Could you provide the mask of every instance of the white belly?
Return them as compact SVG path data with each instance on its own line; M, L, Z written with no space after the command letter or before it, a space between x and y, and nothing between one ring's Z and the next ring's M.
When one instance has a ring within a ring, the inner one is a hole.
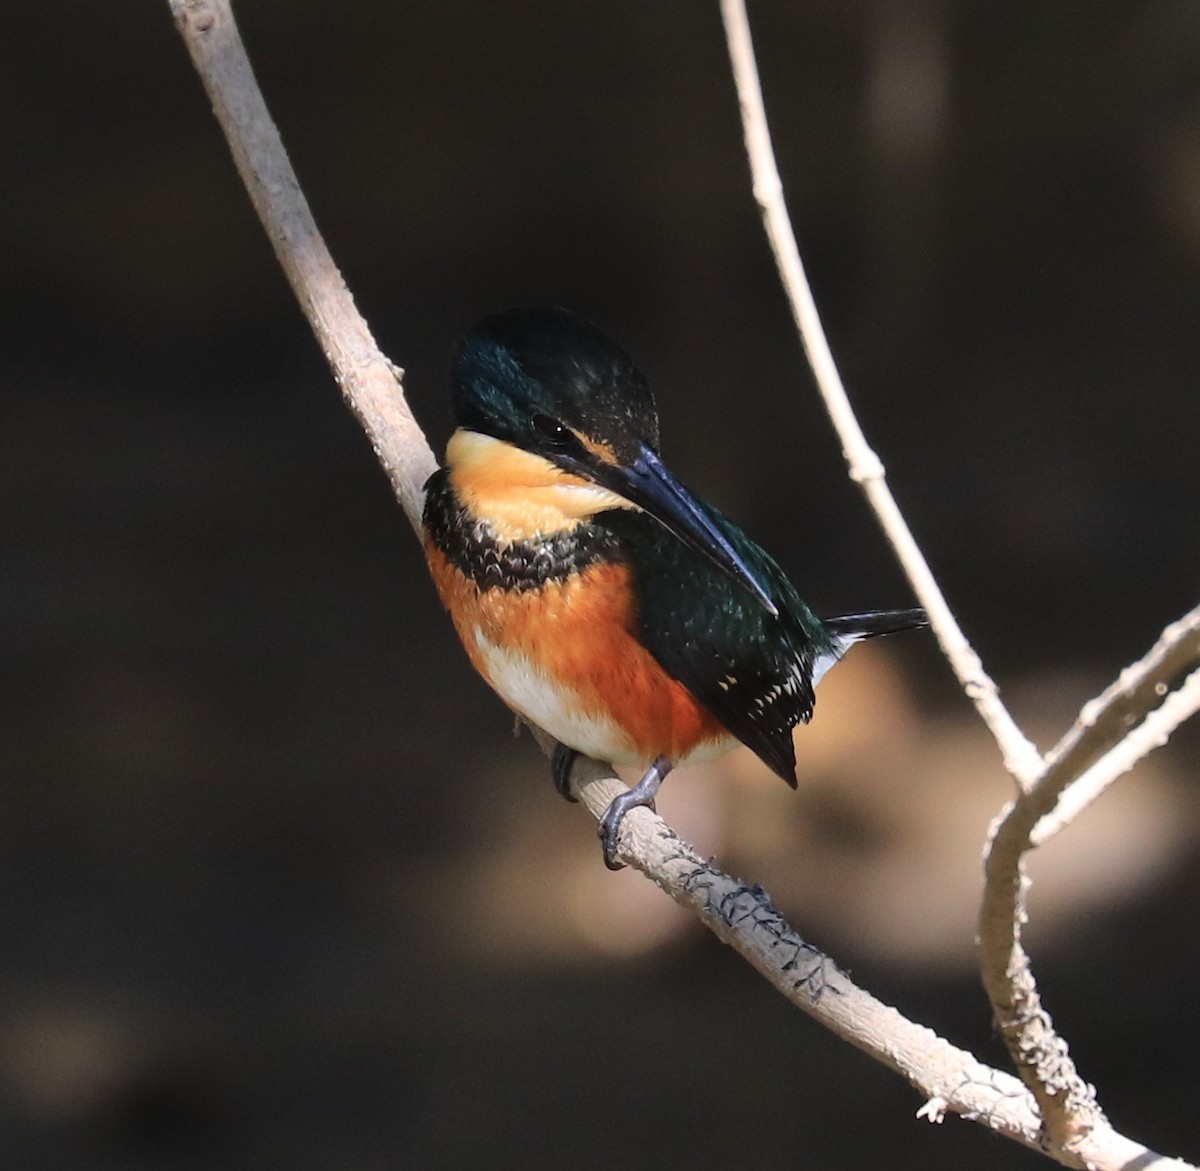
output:
M629 739L612 720L584 712L582 704L571 690L556 684L524 655L501 647L491 642L477 628L474 638L492 686L511 708L560 742L594 759L616 765L647 768L653 761L637 751ZM737 745L736 738L729 736L701 744L684 758L672 762L675 766L713 760Z
M628 739L611 720L582 711L582 704L571 690L554 683L523 654L505 649L489 641L480 631L475 631L475 642L486 667L489 682L511 708L562 743L595 759L614 764L648 764L635 751Z

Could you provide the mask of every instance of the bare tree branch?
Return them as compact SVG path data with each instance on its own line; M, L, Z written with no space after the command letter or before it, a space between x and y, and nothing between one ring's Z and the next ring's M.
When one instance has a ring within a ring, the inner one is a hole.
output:
M1111 784L1149 752L1166 742L1174 728L1200 709L1200 670L1193 671L1181 686L1163 699L1170 681L1200 660L1200 610L1199 606L1167 628L1150 652L1122 672L1117 681L1082 709L1080 717L1047 757L1047 767L1031 788L1019 794L997 821L985 857L985 887L979 922L981 972L998 1027L1019 1070L1038 1098L1048 1131L1058 1146L1069 1147L1104 1122L1093 1088L1081 1079L1040 998L1020 936L1027 917L1028 880L1024 872L1024 857L1033 846L1049 839Z
M364 429L411 524L419 533L424 484L437 463L402 394L401 373L381 352L353 300L323 241L254 77L228 3L205 0L170 0L171 12L204 85L243 182L302 309L326 357L346 401Z
M1031 845L1040 846L1068 825L1115 781L1130 770L1145 756L1155 749L1164 746L1176 728L1200 710L1200 670L1191 674L1177 690L1169 694L1160 707L1147 715L1143 723L1129 733L1060 793L1057 805L1037 822L1031 834Z
M1175 720L1166 728L1167 716L1155 721L1148 733L1139 728L1137 740L1146 742L1140 755L1129 758L1130 747L1121 741L1132 738L1130 730L1153 709L1163 703L1172 681L1200 664L1200 605L1164 630L1158 641L1142 659L1126 668L1102 694L1085 704L1073 726L1045 756L1045 769L1037 784L1054 786L1053 797L1059 804L1036 825L1031 840L1039 845L1070 823L1099 793L1149 751L1166 741L1155 738L1159 733L1169 733L1191 714L1178 699L1171 707ZM1120 747L1125 762L1120 768L1104 762L1114 747Z
M1027 920L1028 881L1023 868L1024 855L1039 841L1046 840L1114 780L1154 748L1165 743L1173 728L1200 709L1200 670L1195 673L1135 730L1114 746L1065 792L1069 800L1059 803L1067 782L1066 773L1050 776L1010 804L995 828L985 862L986 883L980 917L980 968L998 1027L1017 1065L1035 1093L1056 1149L1076 1149L1081 1140L1094 1140L1097 1129L1108 1125L1097 1103L1094 1088L1080 1079L1065 1043L1055 1032L1041 1001L1021 939L1021 927Z
M856 988L832 961L803 940L784 921L760 887L741 884L705 862L649 810L637 808L623 820L619 853L740 953L793 1002L852 1043L907 1078L927 1099L919 1114L936 1121L950 1110L1036 1149L1045 1150L1045 1137L1035 1099L1013 1076L994 1070ZM436 464L404 400L397 370L377 349L320 237L252 75L227 0L170 0L171 11L199 72L253 202L350 407L361 422L410 521L419 529L423 483ZM882 466L864 442L846 445L853 472L877 507L897 537L919 593L933 615L944 645L952 649L965 686L993 727L1016 776L1033 775L1032 746L1018 733L947 610L882 481ZM1117 1134L1102 1120L1072 1148L1054 1152L1065 1165L1115 1171L1123 1167L1183 1169L1189 1165L1160 1157ZM604 767L581 761L575 776L584 804L598 818L623 786Z
M1038 800L1022 793L1002 815L986 854L984 892L980 915L980 973L992 1007L995 1023L1020 1074L1033 1091L1042 1113L1051 1150L1056 1157L1091 1139L1106 1122L1097 1103L1094 1088L1080 1078L1065 1041L1055 1031L1049 1014L1043 1007L1028 958L1021 943L1021 930L1026 920L1028 881L1021 866L1033 827L1041 813Z
M884 467L862 432L831 353L801 259L787 209L770 136L744 0L721 0L721 8L737 90L754 192L800 336L827 411L841 441L851 479L861 486L916 594L929 614L931 625L954 672L999 745L1007 770L1024 787L1041 771L1041 756L1015 723L1000 698L998 689L963 633L887 485Z

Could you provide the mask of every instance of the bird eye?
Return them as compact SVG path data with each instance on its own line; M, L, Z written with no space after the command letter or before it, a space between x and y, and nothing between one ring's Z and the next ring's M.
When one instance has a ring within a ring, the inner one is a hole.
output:
M571 433L566 426L553 418L542 414L535 414L532 421L534 428L542 438L556 445L561 445L568 441Z

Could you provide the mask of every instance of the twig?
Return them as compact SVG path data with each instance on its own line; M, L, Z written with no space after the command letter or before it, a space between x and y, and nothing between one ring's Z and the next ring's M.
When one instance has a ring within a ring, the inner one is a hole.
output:
M1141 732L1138 740L1147 743L1144 751L1113 773L1102 758L1130 735L1130 729L1152 709L1162 703L1172 679L1200 664L1200 605L1164 630L1158 641L1142 659L1123 670L1113 684L1081 709L1078 719L1046 756L1045 772L1038 780L1038 786L1057 786L1053 796L1060 804L1037 824L1031 837L1035 846L1049 839L1078 815L1103 789L1159 743L1152 733ZM1165 731L1166 736L1188 715L1183 715ZM1132 750L1122 745L1123 758ZM1157 720L1152 727L1162 731Z
M737 950L791 1000L839 1034L910 1080L927 1097L920 1114L936 1121L947 1111L959 1113L1038 1150L1043 1148L1035 1100L1014 1077L989 1068L855 987L829 959L803 940L783 921L762 888L745 886L706 863L649 810L635 809L624 819L619 853ZM237 164L297 296L318 337L346 399L370 437L396 495L413 525L418 527L423 483L434 466L433 457L403 398L396 368L377 350L321 240L252 75L227 0L170 0L172 13L206 87ZM1100 1124L1075 1151L1058 1155L1068 1165L1106 1170L1133 1165L1182 1170L1188 1165L1159 1157ZM576 771L583 801L595 817L600 815L621 787L604 769L582 761Z
M721 0L721 8L738 94L754 192L791 309L822 398L839 437L852 479L862 488L930 620L943 651L962 686L998 743L1006 768L1023 788L1042 770L1040 755L1009 714L995 685L955 619L886 482L884 466L866 440L851 405L830 350L800 256L788 213L771 141L744 0Z
M1117 779L1129 771L1145 756L1155 749L1164 746L1176 728L1200 710L1200 670L1192 673L1178 689L1167 696L1159 708L1148 714L1142 724L1127 734L1095 763L1061 792L1056 806L1036 823L1030 836L1032 846L1040 846L1068 825Z
M239 172L286 275L349 406L364 429L410 523L419 531L424 485L437 463L402 394L402 371L382 355L334 263L319 232L257 84L226 0L170 0L170 9L207 92Z

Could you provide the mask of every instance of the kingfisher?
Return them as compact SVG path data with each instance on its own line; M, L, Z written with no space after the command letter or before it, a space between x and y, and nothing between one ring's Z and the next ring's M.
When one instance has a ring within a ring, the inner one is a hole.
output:
M652 805L664 777L676 766L712 759L741 742L794 789L797 785L792 730L812 717L817 682L854 642L928 624L923 609L870 611L820 619L812 612L774 560L736 525L678 481L660 459L658 411L648 383L625 351L589 321L560 308L519 308L484 318L461 343L450 370L455 425L442 466L427 482L423 529L425 553L436 588L475 669L511 709L558 741L551 768L557 791L572 801L570 774L578 755L643 770L640 782L611 802L597 825L606 865L617 870L619 825L630 808Z

